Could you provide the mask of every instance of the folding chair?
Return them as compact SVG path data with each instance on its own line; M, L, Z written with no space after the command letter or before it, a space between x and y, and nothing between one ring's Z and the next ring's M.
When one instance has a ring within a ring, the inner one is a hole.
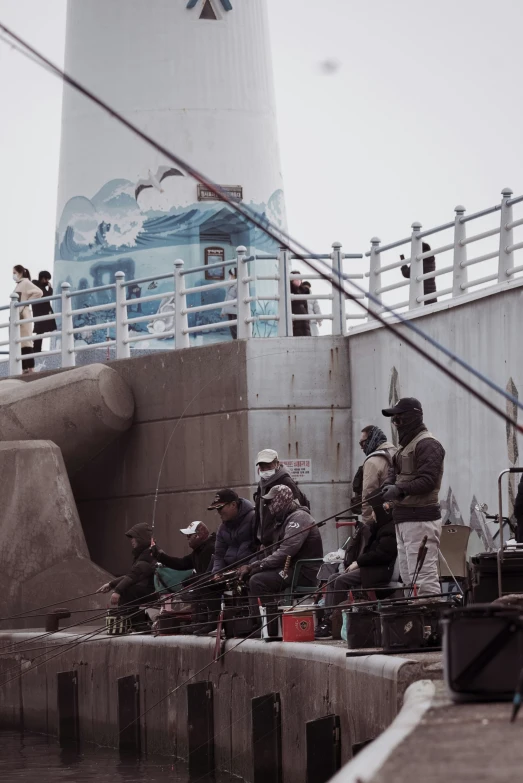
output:
M469 526L463 525L444 525L442 529L438 559L439 578L442 583L442 589L446 583L450 589L446 592L452 592L452 587L455 579L462 588L464 593L468 592L469 572L466 554L471 530Z

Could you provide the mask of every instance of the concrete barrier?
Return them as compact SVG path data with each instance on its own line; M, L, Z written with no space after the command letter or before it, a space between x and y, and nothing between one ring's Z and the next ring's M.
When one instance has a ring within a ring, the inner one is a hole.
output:
M7 381L0 383L0 436L2 441L41 440L51 440L60 448L69 473L74 473L91 460L112 441L131 426L134 410L134 400L128 385L113 369L100 364L95 364L26 383L20 382L2 392Z
M118 744L117 709L117 678L139 674L142 721L142 746L147 752L188 758L186 683L190 681L211 681L214 689L214 718L217 768L231 772L248 781L252 780L251 699L273 692L280 693L282 717L283 778L287 783L303 783L306 777L306 722L332 714L340 715L343 763L351 758L353 744L374 738L390 725L397 713L407 687L414 681L428 677L441 678L441 667L434 667L433 656L398 657L378 655L347 659L346 648L340 643L320 643L308 644L232 640L226 643L227 654L217 664L211 664L215 639L186 636L168 637L133 636L122 638L104 636L79 644L80 637L71 633L57 633L48 641L49 661L30 672L31 654L18 655L16 664L25 672L14 690L11 684L0 688L0 725L12 725L17 715L23 714L25 729L57 734L56 673L73 669L77 671L81 736L83 740L114 747ZM0 646L7 647L10 643L34 639L35 633L0 633ZM0 673L14 664L1 657Z
M2 500L0 507L0 548L2 552L2 567L0 571L0 620L55 602L91 593L107 580L107 573L89 560L89 554L60 450L56 445L48 441L14 441L0 444L0 488ZM73 603L76 609L98 609L106 605L106 597L98 596Z

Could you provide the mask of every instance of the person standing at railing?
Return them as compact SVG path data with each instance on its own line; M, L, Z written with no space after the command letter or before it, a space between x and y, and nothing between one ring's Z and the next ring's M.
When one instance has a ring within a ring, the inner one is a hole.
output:
M317 299L310 300L307 300L307 307L309 315L316 315L321 316L322 312ZM319 328L322 324L321 318L310 321L311 336L319 336ZM311 283L308 281L303 281L302 286L310 296L311 293Z
M238 287L237 282L237 268L229 268L229 286L227 290L224 305L221 311L221 318L227 317L230 320L237 320L237 304L228 304L228 302L232 302L237 300ZM231 325L229 328L233 339L237 339L237 325Z
M33 284L41 290L43 298L53 296L53 289L50 283L52 277L50 272L44 270L40 272L37 280L32 280ZM34 333L39 335L49 332L53 332L57 330L56 319L50 318L49 320L34 322ZM37 317L54 314L51 302L36 302L32 307L33 315ZM34 339L34 352L41 352L42 348L42 339Z
M435 256L430 256L423 259L423 274L428 274L436 271L436 265ZM436 293L436 284L435 277L432 277L423 281L424 296L425 295ZM404 277L410 279L411 267L407 264L401 265L401 271ZM422 246L422 253L430 252L431 248L429 244L423 241ZM437 302L437 298L435 297L424 301L424 305L428 305ZM403 256L400 256L401 260L403 260Z
M29 270L20 265L13 266L13 279L16 284L14 291L18 296L20 302L28 302L42 297L42 291L35 285L31 282ZM21 338L25 338L21 344L21 351L22 355L29 354L34 352L33 342L31 338L33 331L33 323L22 323L26 319L31 318L32 315L31 306L27 306L17 309L17 314L21 322L20 331ZM34 358L22 359L22 370L23 374L32 373L34 370Z
M309 320L293 320L293 336L311 336L311 326ZM308 308L307 299L301 300L291 300L291 310L294 315L308 315ZM310 293L310 289L306 288L300 279L292 279L290 282L290 288L291 294L298 295L306 295ZM292 275L301 274L297 271L291 271Z

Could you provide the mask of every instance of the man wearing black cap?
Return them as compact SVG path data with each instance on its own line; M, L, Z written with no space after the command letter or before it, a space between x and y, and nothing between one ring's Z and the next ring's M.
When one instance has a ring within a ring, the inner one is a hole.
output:
M401 577L404 584L412 584L419 548L423 538L427 536L427 552L424 564L417 578L419 594L437 594L441 592L438 574L438 552L442 526L441 513L438 497L443 474L445 452L442 446L427 429L423 422L422 404L415 398L401 398L394 407L382 410L383 415L392 418L392 422L397 428L400 447L394 456L388 478L383 487L382 497L384 501L393 502L393 518L396 525L399 564Z

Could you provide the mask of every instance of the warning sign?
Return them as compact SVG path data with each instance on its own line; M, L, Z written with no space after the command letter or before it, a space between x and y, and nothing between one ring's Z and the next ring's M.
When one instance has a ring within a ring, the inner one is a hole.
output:
M280 461L288 470L292 478L297 481L312 481L312 459L282 459Z

